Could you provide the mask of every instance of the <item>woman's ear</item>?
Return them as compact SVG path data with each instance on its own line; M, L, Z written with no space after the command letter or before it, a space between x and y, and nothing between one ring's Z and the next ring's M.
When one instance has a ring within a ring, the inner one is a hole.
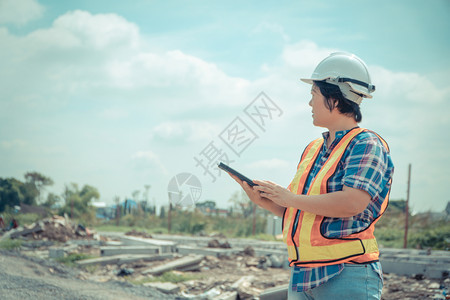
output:
M339 105L339 100L335 98L330 98L330 105L331 105L330 109L332 110L337 109L338 103Z

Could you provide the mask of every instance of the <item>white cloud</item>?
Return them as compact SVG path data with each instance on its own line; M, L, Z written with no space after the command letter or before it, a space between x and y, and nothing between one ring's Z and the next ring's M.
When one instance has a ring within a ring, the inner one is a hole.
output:
M306 74L302 74L302 76L310 76L312 72L319 62L333 52L338 51L335 49L323 48L318 46L317 44L311 41L304 40L294 44L288 45L284 48L282 55L283 62L290 68L295 68L299 72L310 72Z
M234 78L227 75L214 64L205 61L190 55L188 55L179 50L168 51L164 53L152 53L141 49L141 52L123 59L117 59L109 62L107 69L114 86L129 90L143 88L152 88L170 90L165 94L172 95L177 95L171 99L186 107L198 106L200 104L204 104L210 106L219 104L222 105L235 105L242 102L242 97L250 83L249 81L241 78Z
M376 83L377 89L374 96L378 97L398 99L391 104L396 105L405 101L409 102L409 105L420 104L435 104L444 102L447 98L446 96L450 93L450 88L438 88L426 77L417 73L396 72L380 67L375 66L370 68L373 82Z
M0 24L10 23L17 25L23 25L31 21L38 19L42 16L44 11L44 7L35 0L0 0Z
M148 101L149 96L160 103L160 106L172 111L198 107L202 105L210 106L219 105L239 105L251 97L246 95L250 82L245 79L228 76L214 64L177 50L162 52L152 52L146 47L136 25L115 14L93 14L84 11L76 10L65 14L57 18L50 28L36 30L23 37L19 37L9 34L4 28L0 32L0 43L11 45L0 50L0 54L4 59L6 69L12 70L12 76L5 77L5 94L16 99L22 98L29 99L33 94L42 97L46 91L53 95L60 94L59 100L65 99L73 93L85 92L100 98L123 96L130 98L131 94L134 100ZM8 83L20 76L25 80L25 85L21 86L20 91L13 89L14 83ZM42 90L43 85L48 87Z
M75 10L77 11L69 12L55 20L53 27L57 30L68 33L76 37L80 41L82 45L96 49L103 49L108 47L127 46L133 48L139 46L139 28L134 24L129 22L122 17L115 14L103 14L93 15L85 11Z
M177 151L195 153L220 133L224 124L211 119L207 109L232 111L229 120L236 117L235 108L244 108L262 90L284 110L283 119L275 125L279 133L270 137L275 146L268 148L259 139L250 151L258 152L257 161L247 161L249 168L259 170L265 174L290 173L297 161L288 163L285 157L294 157L318 130L312 127L308 103L310 86L299 81L300 77L309 77L318 63L336 49L324 48L308 40L286 45L277 59L263 65L265 75L255 80L233 77L226 73L215 64L178 50L149 51L136 25L115 14L93 14L82 11L73 11L60 16L50 28L40 29L22 37L11 34L4 28L0 28L0 45L10 45L0 48L3 68L0 72L0 89L2 93L0 116L0 127L16 129L17 140L2 141L1 147L10 148L22 145L20 141L29 140L32 133L36 141L45 141L50 149L62 144L77 143L66 133L68 128L77 136L77 128L88 128L93 137L102 132L114 133L115 140L124 142L111 148L110 157L119 157L126 153L132 153L130 166L134 171L165 174L176 164L180 167L192 167L192 161L181 163L167 157ZM372 100L363 103L363 125L378 131L390 144L398 166L405 165L407 159L430 159L421 173L446 178L441 166L450 163L442 147L430 147L439 136L442 141L449 125L448 107L449 88L437 86L424 75L391 71L383 67L369 66L377 89ZM159 156L150 151L135 151L147 147L138 139L148 133L148 128L152 128L151 135ZM427 182L418 198L426 195L426 191L443 189L432 182ZM90 139L89 150L101 153L105 146L96 143L96 139ZM103 121L124 119L128 122L107 122ZM49 131L60 139L52 141ZM180 149L172 145L191 148ZM65 156L74 157L69 151ZM263 141L269 140L269 132Z
M146 173L151 173L156 174L161 173L167 176L168 172L158 155L157 155L151 151L138 151L131 156L132 162L135 170L142 171Z
M179 143L188 142L192 142L210 140L214 138L217 134L220 129L209 122L195 121L167 121L169 122L164 122L155 126L152 132L152 139L160 140L168 142L175 142Z

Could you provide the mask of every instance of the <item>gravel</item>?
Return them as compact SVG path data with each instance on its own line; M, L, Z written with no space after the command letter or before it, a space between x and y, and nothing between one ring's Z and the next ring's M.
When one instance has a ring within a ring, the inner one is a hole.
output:
M125 299L129 300L140 299L159 299L164 300L181 299L174 296L164 294L151 287L138 286L127 282L113 281L102 283L82 280L77 278L78 272L76 269L72 269L53 261L19 255L19 252L5 251L0 251L0 299L4 300L15 299L44 299L48 300L53 299L84 299L88 300L95 299Z

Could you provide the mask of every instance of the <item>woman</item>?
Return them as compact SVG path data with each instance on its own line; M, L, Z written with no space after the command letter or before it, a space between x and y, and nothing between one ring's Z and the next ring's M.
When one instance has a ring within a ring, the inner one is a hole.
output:
M254 203L283 218L283 238L287 245L291 271L288 299L380 299L383 284L381 266L378 260L378 247L373 233L375 224L387 206L393 171L393 166L387 145L376 133L357 127L362 118L359 106L363 98L372 98L370 94L375 90L364 62L355 55L344 53L333 53L317 66L311 78L301 80L312 84L310 105L312 109L313 125L328 129L321 138L310 143L303 153L294 178L287 189L269 181L255 180L256 186L252 187L233 176Z

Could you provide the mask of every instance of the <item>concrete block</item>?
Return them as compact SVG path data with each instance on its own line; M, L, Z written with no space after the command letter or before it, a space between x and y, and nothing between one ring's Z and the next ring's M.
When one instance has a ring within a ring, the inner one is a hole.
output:
M174 254L169 254L157 255L134 255L126 254L110 256L81 260L75 262L80 266L85 266L98 264L103 265L114 264L119 265L136 261L140 260L147 261L152 261L168 259L172 258Z
M105 246L114 246L118 247L119 246L123 246L122 242L118 241L106 241L105 244Z
M23 236L34 233L38 233L43 231L43 226L39 223L37 224L31 228L25 228L21 230L19 230L20 227L18 228L10 234L10 238L12 239L16 238L20 236Z
M419 262L417 261L405 261L390 259L381 259L380 261L382 266L383 272L388 273L392 273L400 275L412 276L418 274L423 274L425 277L435 279L440 279L444 277L449 272L450 268L450 264L442 263Z
M175 269L186 268L186 267L198 264L203 260L204 256L198 255L194 255L196 256L186 256L171 262L169 262L164 265L151 268L145 270L141 272L141 274L146 275L146 274L157 275L161 274L165 272L170 271Z
M64 248L49 248L49 258L55 259L64 257L65 253Z
M160 240L147 238L136 237L123 235L119 237L122 242L124 246L154 246L159 248L159 253L169 253L176 252L176 243L171 241Z
M184 255L195 254L207 256L216 256L214 257L228 256L239 252L239 249L221 248L213 248L199 247L191 246L179 245L177 248L178 253Z
M102 246L104 242L99 240L91 240L85 239L82 239L78 240L69 240L66 244L70 245L85 246Z
M179 288L176 284L168 282L148 282L150 283L145 283L144 286L148 286L153 287L164 293L168 294L172 294L177 293L180 291L180 286Z
M108 256L124 254L158 254L159 252L159 247L153 246L108 246L104 247L101 247L100 250L101 256Z

